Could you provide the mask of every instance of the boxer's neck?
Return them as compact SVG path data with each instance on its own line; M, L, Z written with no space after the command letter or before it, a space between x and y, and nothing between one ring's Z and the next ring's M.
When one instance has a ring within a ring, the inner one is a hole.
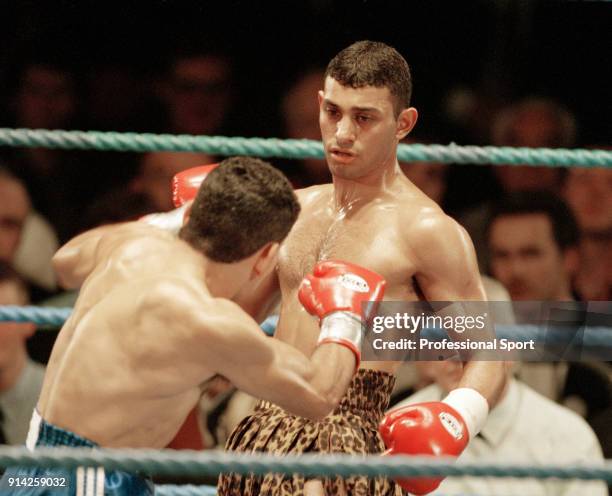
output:
M361 177L348 179L337 176L333 176L334 193L334 205L336 209L347 211L354 207L371 201L379 198L391 190L398 177L402 174L397 161L396 162Z

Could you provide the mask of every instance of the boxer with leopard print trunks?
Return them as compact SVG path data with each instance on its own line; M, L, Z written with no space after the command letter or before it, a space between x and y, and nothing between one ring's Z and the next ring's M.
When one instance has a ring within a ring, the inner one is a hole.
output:
M281 297L280 316L274 337L310 354L315 350L319 328L317 322L300 305L297 296L302 278L323 261L337 257L366 267L382 275L387 282L385 299L399 301L437 301L486 300L473 247L467 233L402 174L397 159L397 146L416 124L417 111L410 106L411 78L408 64L396 50L382 43L362 40L341 51L328 65L319 98L319 119L326 158L334 183L296 191L302 208L299 218L280 248L278 272L272 275ZM323 421L313 422L298 418L265 401L235 429L226 446L229 451L274 453L345 452L360 454L389 453L433 454L431 445L442 447L436 454L457 456L484 423L490 405L495 404L506 382L501 362L467 361L459 387L440 403L416 405L384 417L398 362L364 362L339 407ZM302 476L244 476L229 473L220 475L218 487L219 496L284 495L400 495L403 489L420 495L432 491L441 479L401 479L398 483L381 478L372 480L363 477L307 480ZM451 421L452 435L439 420L427 426L422 417L430 415ZM272 296L275 284L264 285ZM380 422L380 434L374 427ZM407 417L415 421L402 422Z

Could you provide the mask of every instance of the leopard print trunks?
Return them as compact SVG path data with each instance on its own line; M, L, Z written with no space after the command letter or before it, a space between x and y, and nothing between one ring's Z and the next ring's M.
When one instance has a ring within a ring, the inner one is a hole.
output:
M253 415L247 417L236 427L225 446L228 451L248 452L264 452L279 455L315 452L328 453L373 454L384 452L385 446L378 433L378 424L386 410L395 380L394 376L383 372L360 369L354 378L347 392L336 409L321 421L315 421L292 415L275 405L264 401L258 404ZM248 475L244 476L232 473L220 475L217 495L222 496L304 496L305 477L301 475L268 474L264 476ZM326 495L375 496L399 496L403 494L401 488L392 481L384 478L369 479L362 476L346 478L321 478Z

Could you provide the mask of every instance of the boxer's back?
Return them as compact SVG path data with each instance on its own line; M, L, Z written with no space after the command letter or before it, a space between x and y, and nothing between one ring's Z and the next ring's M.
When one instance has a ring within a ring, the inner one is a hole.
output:
M200 257L184 243L151 227L134 225L101 246L106 263L98 265L84 283L72 315L60 332L50 359L38 408L43 418L105 446L165 446L199 396L198 381L186 381L179 358L184 341L178 341L171 324L181 318L173 303L172 294L177 298L206 297ZM160 293L170 295L166 302L160 302Z

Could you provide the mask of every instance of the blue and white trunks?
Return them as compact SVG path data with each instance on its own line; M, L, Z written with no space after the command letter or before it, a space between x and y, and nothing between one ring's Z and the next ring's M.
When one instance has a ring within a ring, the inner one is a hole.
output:
M9 467L0 481L0 495L5 496L148 496L154 494L154 486L151 480L140 475L119 471L106 471L101 467L78 467L74 469L34 467L23 468L17 467ZM98 448L96 443L47 422L35 410L32 417L26 446L32 451L37 446L85 447Z

